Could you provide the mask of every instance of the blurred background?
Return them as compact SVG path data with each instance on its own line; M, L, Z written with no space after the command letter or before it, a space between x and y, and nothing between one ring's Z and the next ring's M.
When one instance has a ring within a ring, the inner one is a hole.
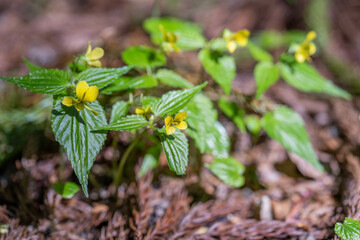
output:
M276 236L298 236L307 233L316 238L332 237L332 225L344 216L341 206L340 163L345 155L354 153L360 144L360 128L358 122L360 102L358 96L349 102L337 99L318 97L298 92L280 81L265 94L273 101L288 105L303 116L313 143L321 160L329 165L332 172L325 176L312 172L302 165L301 160L296 166L291 162L282 148L271 140L265 140L253 148L251 136L234 132L235 127L223 116L219 116L233 140L232 146L233 154L247 165L247 182L245 190L232 191L217 180L206 170L201 181L187 178L182 182L161 178L152 197L160 201L148 209L154 209L152 221L142 223L141 218L150 214L140 207L150 198L145 190L149 188L152 178L123 186L122 206L131 206L141 201L135 212L116 205L112 206L109 196L105 170L116 153L111 153L110 147L104 147L95 163L90 180L92 188L97 189L89 200L79 196L69 202L61 202L49 189L56 178L56 172L63 155L50 130L50 115L52 99L21 89L14 85L0 80L0 220L11 227L13 236L35 236L76 239L109 239L116 236L122 239L142 239L142 235L151 232L160 239L170 232L185 236L189 236L201 230L202 225L187 219L196 216L208 228L218 221L229 224L236 224L243 218L251 218L256 220L244 223L243 229L254 229L234 236L246 238L256 231L259 240L267 236L261 229L272 229ZM225 27L233 31L249 29L255 42L278 58L292 40L302 40L305 31L314 30L318 33L317 43L318 51L312 62L322 74L356 96L360 91L360 0L196 0L40 0L0 0L0 76L21 76L28 72L21 59L25 58L38 65L53 68L64 68L74 55L85 52L88 41L105 49L105 56L102 61L104 67L122 67L121 53L126 47L139 44L152 46L149 36L142 28L142 23L146 18L168 16L195 22L203 28L205 36L209 39L218 36ZM248 94L255 92L253 73L254 61L245 53L236 51L237 74L232 87ZM196 82L201 68L196 51L170 55L169 65L190 81ZM271 202L277 212L266 224L260 226L256 202L269 201L265 196L271 196ZM172 222L163 214L168 207L183 214ZM307 222L306 228L279 222L289 218ZM76 180L69 166L65 167L64 178ZM167 226L178 222L177 227L162 227L153 225L160 220ZM210 212L211 217L207 218L196 212ZM173 202L183 202L181 206L173 206ZM128 137L120 135L126 145ZM105 180L91 181L102 176ZM52 228L55 220L56 226L56 231ZM171 192L175 185L178 190ZM355 152L351 157L358 158ZM232 219L227 216L233 212ZM311 195L317 192L321 195Z

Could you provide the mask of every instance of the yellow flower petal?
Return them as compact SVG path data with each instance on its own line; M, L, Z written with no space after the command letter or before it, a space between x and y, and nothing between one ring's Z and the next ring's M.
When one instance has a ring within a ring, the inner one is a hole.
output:
M300 52L296 52L295 54L295 58L298 63L302 63L306 60L306 56L304 54Z
M176 36L174 33L168 33L167 36L167 41L171 43L176 43L178 40L177 34Z
M239 45L240 46L246 46L248 42L248 37L250 36L250 32L247 30L244 30L237 32L234 37L234 38Z
M166 129L167 136L168 135L170 135L174 133L175 131L175 127L171 126L167 126Z
M248 38L242 38L244 39L240 39L236 40L238 44L238 45L243 47L247 45L248 42Z
M135 109L135 113L141 115L145 113L144 109L140 107L138 107Z
M79 102L74 104L76 109L79 111L83 110L85 108L85 104L83 102Z
M62 104L68 107L70 107L74 105L75 103L74 104L74 99L70 97L66 96L68 97L64 97L62 101Z
M88 56L91 52L92 49L90 41L88 43L88 47L86 52L85 55L86 56Z
M96 117L98 114L97 112L86 105L84 103L85 108L89 109Z
M173 122L173 118L170 116L169 116L165 118L165 125L167 129L171 124Z
M307 41L311 41L315 39L317 35L315 31L311 31L307 33L309 34L306 35L306 39Z
M176 52L180 53L181 51L176 45L175 43L171 43L171 45L175 52Z
M237 46L235 41L227 41L226 46L229 52L232 53L236 50Z
M98 87L94 86L90 86L92 87L89 87L84 96L82 100L82 101L87 102L92 102L96 100L98 96L99 92L99 91Z
M187 115L187 113L185 112L181 112L177 114L174 119L174 122L180 122L186 119Z
M95 49L90 52L91 53L87 55L87 58L90 60L95 61L93 60L98 60L104 56L104 50L102 48L98 47L95 48Z
M173 125L179 129L181 130L185 130L188 126L186 122L184 121L180 121L182 122L174 122Z
M145 108L145 113L149 113L150 111L151 106L147 106L146 110Z
M315 44L311 43L309 43L308 47L308 51L309 55L312 55L316 53L316 48Z
M92 61L87 61L88 65L90 65L96 67L101 67L102 65L100 60L96 60Z
M76 89L76 93L78 100L82 101L85 96L86 92L89 88L89 86L86 81L81 81L77 84Z

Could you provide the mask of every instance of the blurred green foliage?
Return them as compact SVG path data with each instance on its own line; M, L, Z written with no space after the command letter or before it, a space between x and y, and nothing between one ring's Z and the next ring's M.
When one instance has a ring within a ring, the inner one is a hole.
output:
M43 131L49 124L49 115L52 103L52 98L48 97L44 98L33 106L26 108L20 106L21 103L15 101L24 98L22 95L23 91L19 91L15 88L8 88L3 85L3 91L8 91L1 101L0 110L0 166L7 160L14 156L15 154L19 153L27 142L29 135L30 135L38 131ZM9 105L14 107L9 109Z

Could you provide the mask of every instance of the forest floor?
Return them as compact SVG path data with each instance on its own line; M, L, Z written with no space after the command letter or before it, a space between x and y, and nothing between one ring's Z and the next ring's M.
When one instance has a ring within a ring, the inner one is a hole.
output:
M90 196L87 200L80 191L74 198L67 200L56 194L51 186L60 178L78 182L68 162L64 167L60 164L63 157L52 135L45 131L48 143L27 143L30 154L19 153L0 168L0 224L6 224L6 234L0 234L1 239L209 239L335 239L333 228L336 222L343 221L344 217L360 218L360 128L359 119L360 99L357 95L350 101L323 96L302 93L279 81L266 93L266 97L277 103L288 105L302 116L317 154L327 171L322 173L315 170L299 157L288 153L276 142L263 135L258 139L240 132L229 119L220 115L219 119L224 125L232 141L231 154L246 166L246 185L240 189L231 188L220 181L204 166L197 175L190 167L186 175L179 177L169 172L165 156L161 156L159 168L140 178L135 177L141 164L142 156L132 156L132 163L128 163L126 181L121 185L117 200L113 199L114 187L109 176L112 159L118 160L132 135L123 133L117 134L113 132L94 164L90 177ZM141 24L144 19L159 14L193 20L202 26L207 37L216 37L224 27L234 30L246 28L253 32L270 29L281 31L292 29L308 29L304 18L308 1L297 1L296 6L281 0L257 1L174 1L165 6L164 1L84 1L80 0L50 1L5 0L0 3L0 35L5 37L0 38L0 75L25 74L26 70L20 59L25 57L33 62L51 67L63 67L73 55L83 51L88 40L103 47L107 54L102 65L112 67L121 65L120 54L127 46L138 44L151 45L149 37L142 29ZM336 56L355 70L360 67L360 28L358 24L360 16L360 6L356 0L342 1L334 0L331 7L331 37L330 46ZM200 68L196 53L186 53L181 56L172 56L170 63L178 68L189 81L196 82ZM238 73L232 87L247 93L255 92L255 85L252 73L254 62L238 64ZM321 73L346 89L358 94L357 84L336 75L323 55L314 58L314 63ZM22 92L22 100L32 103L39 101L39 95ZM115 137L122 139L115 153L110 140ZM207 162L210 156L204 155L202 161Z

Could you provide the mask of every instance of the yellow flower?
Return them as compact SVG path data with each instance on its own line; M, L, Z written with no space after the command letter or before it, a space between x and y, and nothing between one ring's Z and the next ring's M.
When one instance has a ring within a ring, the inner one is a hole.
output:
M151 113L150 108L150 106L147 106L149 107L145 107L147 108L145 109L141 107L137 107L135 110L135 113L139 115L144 115L145 117L149 117L150 113Z
M250 36L250 32L249 31L245 29L246 30L242 30L235 33L230 32L232 31L226 30L225 29L223 36L226 42L226 46L229 52L232 53L236 50L237 46L239 46L243 47L247 45L249 36Z
M177 47L176 43L178 42L179 38L177 35L171 32L166 31L166 30L161 24L159 27L162 33L162 39L163 41L162 46L165 52L170 52L174 51L177 52L181 52L181 50Z
M85 60L88 65L96 67L101 67L101 63L99 59L101 59L104 55L104 51L102 48L98 47L97 47L92 50L92 48L90 42L88 42L88 46L87 50L85 54Z
M170 135L174 133L175 131L175 127L181 130L185 130L187 128L187 124L184 120L186 119L187 115L187 113L185 112L180 112L173 118L170 116L166 117L165 119L165 123L166 131L167 135Z
M89 87L89 86L86 81L81 81L77 84L76 88L76 92L77 100L71 97L66 97L62 100L62 104L68 107L75 106L75 108L79 111L84 109L85 108L89 109L93 114L97 115L97 112L93 110L89 107L86 104L86 103L95 101L97 99L98 95L99 92L98 87L94 86Z
M314 31L310 31L307 35L305 40L295 49L295 58L298 63L302 63L305 61L311 61L311 55L315 54L316 50L316 46L315 45L312 41L316 38L316 32Z

